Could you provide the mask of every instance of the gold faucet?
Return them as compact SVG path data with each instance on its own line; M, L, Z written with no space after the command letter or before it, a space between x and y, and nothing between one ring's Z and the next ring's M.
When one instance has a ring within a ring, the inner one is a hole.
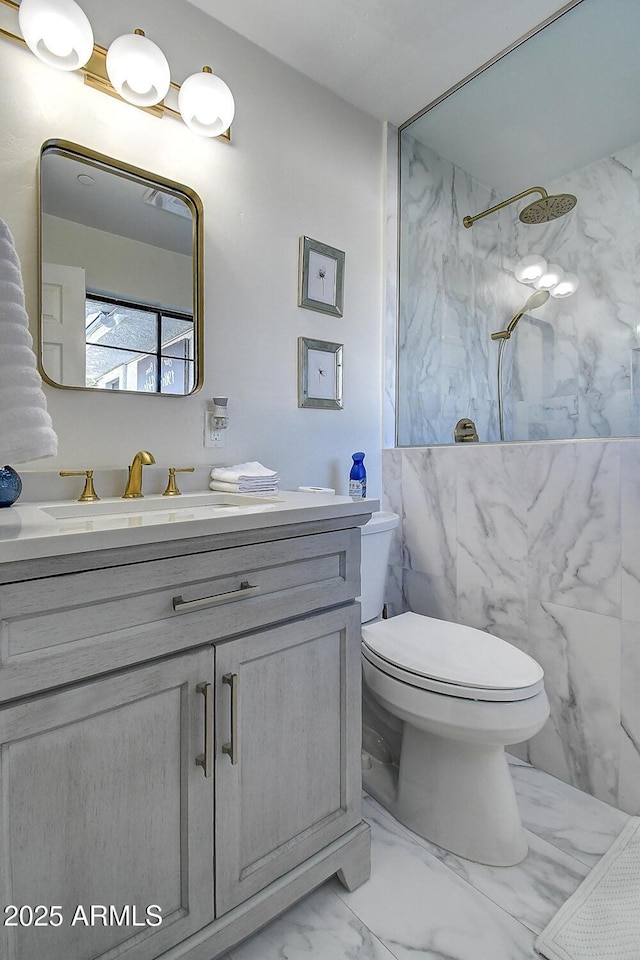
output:
M142 488L142 466L155 463L155 459L151 453L143 450L136 453L130 466L127 484L122 498L138 498L143 497Z

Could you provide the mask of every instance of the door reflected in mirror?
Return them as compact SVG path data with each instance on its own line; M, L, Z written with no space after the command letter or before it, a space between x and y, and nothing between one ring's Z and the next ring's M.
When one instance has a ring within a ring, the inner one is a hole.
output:
M41 372L46 382L59 387L182 396L196 392L202 385L203 324L202 319L202 204L195 191L63 140L45 142L40 157L40 300L39 357Z

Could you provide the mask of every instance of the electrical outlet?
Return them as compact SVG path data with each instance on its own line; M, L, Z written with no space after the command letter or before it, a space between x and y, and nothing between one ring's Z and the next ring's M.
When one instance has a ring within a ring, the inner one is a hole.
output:
M211 425L212 417L211 411L205 410L204 413L204 447L220 448L224 446L224 430L212 429Z

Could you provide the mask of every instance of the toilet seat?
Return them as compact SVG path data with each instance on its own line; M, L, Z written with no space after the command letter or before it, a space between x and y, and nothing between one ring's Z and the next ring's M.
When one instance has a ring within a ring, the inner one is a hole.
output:
M362 626L362 654L368 661L388 675L409 685L448 696L485 701L513 701L531 698L543 689L543 670L536 661L509 643L478 629L409 612L393 618Z

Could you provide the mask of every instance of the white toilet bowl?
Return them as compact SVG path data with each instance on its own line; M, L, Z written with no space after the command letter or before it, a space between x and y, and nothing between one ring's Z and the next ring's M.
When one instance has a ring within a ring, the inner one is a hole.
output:
M395 618L362 624L362 659L367 723L378 733L396 728L399 750L389 749L378 758L365 755L362 780L367 791L416 833L465 858L502 867L520 862L527 855L527 845L519 814L504 747L528 739L541 729L550 713L540 665L517 648L484 631L407 612ZM365 575L369 543L363 537L363 610L371 611L372 607L364 602L366 590ZM373 515L373 525L387 523L389 514Z
M549 705L542 683L542 670L536 662L512 646L485 632L410 613L362 627L363 680L374 701L403 723L397 775L388 771L379 778L377 765L364 773L365 787L414 832L459 855L482 863L503 866L519 863L527 855L527 844L517 808L514 788L503 747L525 740L540 731L549 714Z

